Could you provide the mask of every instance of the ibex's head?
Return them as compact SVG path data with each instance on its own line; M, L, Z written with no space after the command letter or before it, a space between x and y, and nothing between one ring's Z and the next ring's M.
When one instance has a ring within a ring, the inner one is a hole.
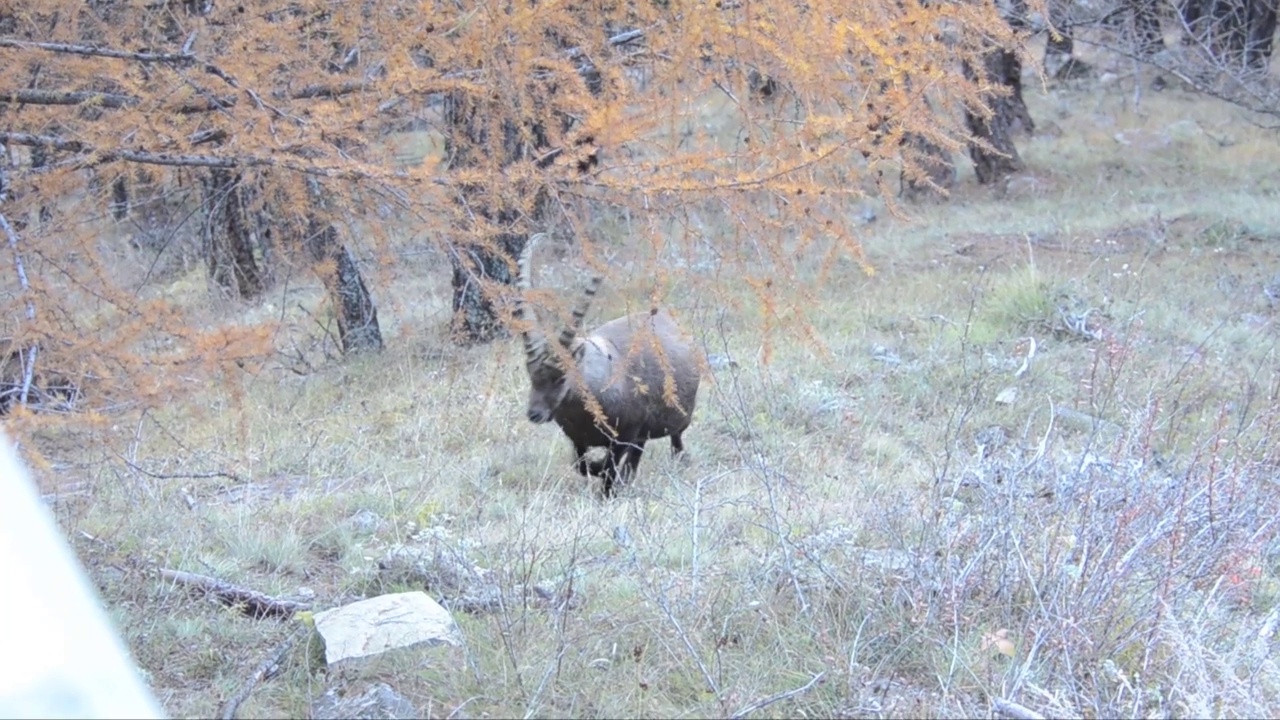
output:
M530 236L520 256L519 263L518 286L520 294L517 304L518 316L525 326L522 332L526 355L526 361L531 383L526 417L533 423L545 423L551 420L554 412L569 394L572 381L549 346L547 339L537 327L537 320L524 295L531 287L529 266L534 244L544 235L540 233ZM576 334L602 279L595 276L572 314L571 324L563 329L558 338L559 345L576 361L581 354L582 344Z

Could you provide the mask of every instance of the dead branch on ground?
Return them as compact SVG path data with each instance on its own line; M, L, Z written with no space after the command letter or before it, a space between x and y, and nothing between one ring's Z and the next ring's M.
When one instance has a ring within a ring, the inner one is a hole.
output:
M258 620L268 616L289 618L296 612L310 610L312 603L272 597L263 593L231 584L213 577L169 569L160 569L161 577L172 582L203 591L228 607L240 606L244 613Z
M224 703L218 716L224 720L233 720L240 706L250 695L259 684L272 678L280 673L283 660L296 644L309 631L305 626L294 631L279 645L256 667L254 671L241 685L235 694Z
M812 677L807 683L802 686L778 693L756 700L737 711L730 717L736 720L744 718L750 714L776 703L799 695L807 691L822 681L826 673L822 671Z

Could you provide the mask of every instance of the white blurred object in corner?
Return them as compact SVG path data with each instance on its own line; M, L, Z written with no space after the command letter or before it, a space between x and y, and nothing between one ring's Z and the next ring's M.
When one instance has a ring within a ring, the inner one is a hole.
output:
M133 662L110 621L78 561L58 529L54 517L39 499L35 486L7 436L0 431L0 653L0 718L161 718L153 697L141 681Z

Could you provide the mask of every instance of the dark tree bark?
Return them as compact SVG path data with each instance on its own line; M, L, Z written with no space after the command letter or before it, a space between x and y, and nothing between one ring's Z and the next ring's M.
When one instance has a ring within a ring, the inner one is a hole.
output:
M498 232L491 237L494 248L478 242L458 243L450 254L452 270L452 330L455 341L461 344L490 342L504 335L504 326L494 308L491 284L512 285L513 279L510 273L508 259L520 251L528 229L517 225L522 216L520 209L490 196L483 187L463 188L459 201L465 205L473 216ZM506 116L508 112L461 93L456 93L446 98L444 117L449 131L446 137L446 154L451 168L476 167L488 161L504 169L517 162L535 156L537 150L547 150L548 140L545 128L539 122L523 129ZM501 136L493 139L490 134L496 130ZM497 153L499 158L487 158L488 153Z
M1277 27L1277 0L1187 0L1179 6L1181 19L1188 31L1183 35L1183 42L1199 44L1207 49L1218 62L1226 65L1263 71L1268 67Z
M1022 97L1021 76L1021 64L1015 54L1002 48L992 48L983 58L985 76L991 81L1000 83L1010 90L1006 95L990 95L984 99L991 112L987 117L973 108L965 107L966 126L975 137L986 142L989 147L970 142L969 151L980 184L991 184L1025 167L1012 138L1021 129L1028 133L1034 132L1034 123ZM971 63L965 62L962 69L969 80L977 80L984 74L973 67Z
M481 278L504 285L513 285L516 279L506 258L517 258L529 236L516 233L500 233L495 239L498 253L473 245L457 246L453 259L453 306L455 314L453 327L455 333L464 333L459 342L484 342L501 336L504 331L491 290L483 286Z
M1246 37L1245 61L1248 66L1257 70L1264 70L1268 67L1277 28L1277 0L1245 0L1248 4L1248 28Z
M1178 6L1178 11L1183 27L1182 44L1189 44L1194 42L1196 38L1202 38L1204 34L1203 20L1206 1L1211 2L1213 0L1182 0Z
M340 241L337 227L325 218L328 214L322 188L314 178L308 178L307 183L313 206L307 216L307 233L304 244L317 269L334 305L338 323L339 340L344 354L379 351L384 347L377 315L377 310L353 255Z
M375 305L350 251L338 241L338 228L313 216L308 221L308 250L321 269L322 279L335 305L340 343L345 354L382 350L383 343Z
M1165 48L1163 32L1157 12L1156 0L1128 0L1134 23L1133 27L1135 48L1136 52L1140 57L1149 58L1154 56Z
M31 148L30 160L32 169L38 169L46 167L51 161L52 150L43 146L36 146ZM52 222L53 213L51 207L43 203L41 203L38 209L38 216L40 224L44 226Z
M128 188L125 176L122 174L116 177L112 183L111 189L112 193L112 199L110 205L111 214L115 220L119 221L123 220L128 216L129 208L129 199Z
M1062 69L1073 62L1074 44L1072 29L1060 24L1055 19L1053 29L1049 32L1045 48L1044 65L1049 74L1054 77L1058 77Z
M954 186L956 178L956 168L950 153L940 146L922 135L910 132L903 140L903 158L904 164L899 193L905 198L913 200L939 195L941 191L948 191Z
M1219 61L1235 62L1243 58L1248 24L1248 0L1215 0L1210 3L1209 24L1209 45Z
M210 279L234 297L251 298L260 295L265 289L266 283L254 252L257 225L255 216L250 210L246 190L241 181L241 175L225 169L213 169L205 181L206 214L202 230L205 258Z

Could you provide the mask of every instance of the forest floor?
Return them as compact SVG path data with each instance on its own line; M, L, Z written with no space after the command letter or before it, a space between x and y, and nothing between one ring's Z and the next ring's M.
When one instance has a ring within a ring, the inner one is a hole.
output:
M328 672L303 648L241 706L241 717L302 716L324 690L382 679L432 717L724 717L821 677L803 690L753 711L753 717L982 717L1002 697L1054 716L1263 716L1280 706L1280 672L1271 645L1280 597L1280 548L1276 536L1280 438L1280 142L1238 111L1175 87L1135 96L1133 76L1104 83L1026 87L1038 134L1018 141L1029 169L1000 191L979 187L965 169L949 202L907 207L909 219L884 212L856 229L874 274L849 261L834 268L821 306L809 313L819 343L775 342L765 363L756 316L678 292L670 300L710 353L733 358L705 381L682 465L657 440L620 498L603 500L569 467L569 446L557 430L524 420L526 383L518 341L459 349L431 329L447 326L448 278L426 258L398 266L396 283L378 289L389 340L385 353L324 366L304 377L282 370L245 377L241 388L211 387L194 379L191 396L126 425L37 437L56 472L40 472L54 509L168 714L210 717L298 621L252 620L158 579L158 567L195 571L276 595L310 589L319 608L382 592L422 589L424 581L378 569L395 547L420 546L490 573L507 598L491 608L454 612L466 641L462 648L396 651L350 671ZM591 317L604 320L645 278L614 276ZM466 577L438 578L428 592L443 601L468 592ZM570 603L552 608L529 591L535 584Z

